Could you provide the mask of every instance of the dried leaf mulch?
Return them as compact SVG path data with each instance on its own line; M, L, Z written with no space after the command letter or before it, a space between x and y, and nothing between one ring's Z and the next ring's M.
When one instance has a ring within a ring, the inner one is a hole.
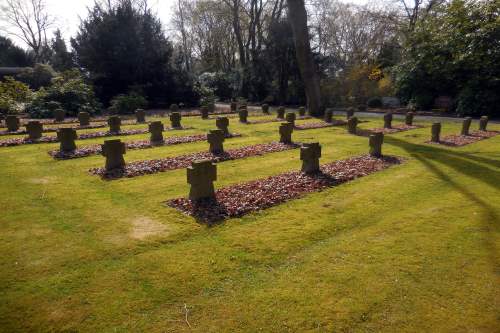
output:
M298 148L300 144L286 144L275 142L270 143L254 145L228 150L220 154L215 154L208 152L202 152L194 153L161 159L138 161L125 164L125 168L112 170L108 171L103 168L94 168L89 170L90 174L98 175L105 179L109 180L127 177L129 178L148 174L152 174L165 171L189 167L193 161L200 160L210 160L215 163L249 157L256 156Z
M81 140L97 138L105 137L118 136L123 136L149 133L149 129L131 129L129 130L123 130L117 133L115 132L103 131L99 132L83 133L78 135L78 139ZM58 142L57 136L43 136L38 140L34 141L27 138L13 138L4 140L0 140L0 147L5 147L22 145L27 144L51 143Z
M53 143L58 141L56 136L43 136L38 140L31 140L27 137L23 138L14 138L2 140L0 140L0 147L8 147L29 144L30 144Z
M90 129L103 128L107 126L106 124L91 124L87 126L60 126L48 128L43 128L43 133L50 133L57 132L58 128L63 127L69 127L78 130ZM28 133L27 130L23 129L25 130L19 130L14 132L4 131L0 131L0 136L15 135L24 135Z
M438 144L447 146L456 147L464 146L475 142L493 137L500 134L500 131L472 131L469 136L461 135L450 135L440 139L440 142L435 142L427 141L426 143L434 144Z
M415 125L397 124L398 125L393 125L391 129L385 128L378 128L370 129L369 131L373 133L377 133L390 134L416 129L425 127L420 125Z
M299 125L295 125L294 129L297 130L303 130L316 129L329 127L336 126L341 126L346 124L346 122L342 120L334 120L330 123L324 121L320 122L316 122L303 124Z
M167 146L179 144L203 141L207 139L207 134L198 134L200 135L174 136L165 138L163 143L152 143L148 140L144 140L128 142L125 142L126 148L130 150L139 149L147 149L157 147ZM48 154L57 160L63 160L87 157L88 156L101 154L102 150L101 145L90 145L86 146L80 147L73 151L68 152L57 150L49 151ZM241 134L233 133L226 138L240 137Z
M194 217L199 221L210 224L231 217L239 217L252 212L262 210L302 196L307 193L319 191L356 179L401 163L403 159L388 156L380 158L365 155L334 162L321 166L321 172L310 175L297 171L284 173L279 175L222 188L216 191L215 198L194 202L186 198L178 198L167 201L167 205Z

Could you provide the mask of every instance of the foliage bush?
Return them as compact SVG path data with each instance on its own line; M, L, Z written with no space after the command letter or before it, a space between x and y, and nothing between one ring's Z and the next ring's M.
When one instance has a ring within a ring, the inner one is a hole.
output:
M200 105L203 106L207 106L213 103L215 103L216 97L216 96L213 90L207 86L202 84L197 84L195 87L195 91L197 92L200 97Z
M111 101L111 105L108 109L110 113L115 114L132 114L138 109L142 109L146 108L148 104L146 98L141 95L134 92L129 94L121 94L114 97Z
M18 113L22 111L24 103L28 102L32 96L32 92L27 85L10 77L5 77L3 81L0 81L0 113L5 114L9 114Z
M30 88L36 90L42 87L47 87L51 85L52 80L56 75L56 73L50 65L46 64L35 64L34 68L28 68L24 69L22 73L18 74L16 78L21 81L29 85Z
M52 85L48 87L39 89L34 95L33 100L27 105L26 110L32 118L44 118L53 116L52 112L58 108L63 108L68 116L76 116L81 109L85 108L87 112L94 113L98 112L101 107L95 98L93 90L91 86L85 83L84 79L77 70L70 70L62 73L52 80Z
M367 106L371 108L380 108L383 106L382 99L379 97L370 97L367 102Z
M210 73L207 72L200 75L199 80L201 85L207 88L212 90L214 95L218 97L221 100L229 100L233 97L234 89L236 83L233 74L220 72Z
M431 108L434 98L441 95L447 95L454 98L457 112L461 114L478 115L487 114L500 116L500 79L500 49L498 45L498 37L500 33L500 26L498 22L498 1L492 0L483 1L457 1L447 2L435 9L439 15L431 15L424 21L418 23L408 41L402 61L395 69L397 94L405 102L412 102L419 108Z

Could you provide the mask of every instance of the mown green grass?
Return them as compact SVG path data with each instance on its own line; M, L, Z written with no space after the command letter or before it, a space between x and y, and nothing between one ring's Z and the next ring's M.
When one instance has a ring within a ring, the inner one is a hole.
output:
M163 204L166 200L188 194L184 169L110 182L88 174L87 169L103 165L103 157L99 156L67 161L54 161L46 153L58 144L27 145L0 149L0 331L159 332L195 331L200 332L285 332L290 331L347 332L372 331L409 332L436 331L461 332L495 332L499 328L500 238L500 136L460 148L449 148L425 144L429 137L430 123L417 122L427 127L385 137L384 153L405 157L405 163L337 187L211 227L203 225ZM300 168L298 149L218 164L218 187L252 180ZM322 163L367 153L367 138L349 135L341 127L293 132L295 141L319 141L323 148ZM231 148L276 140L278 123L243 125L231 118L230 129L245 136L225 141L225 148ZM126 161L158 158L205 150L207 143L196 143L127 152ZM165 135L185 135L204 132L214 127L214 121L196 118L183 118L183 124L196 127L189 131L171 131ZM444 123L443 134L458 133L460 125L456 123ZM381 127L382 120L368 118L363 128ZM102 138L78 141L78 145L104 142ZM125 141L147 138L147 134L120 138ZM185 319L185 307L188 311L189 327ZM490 125L491 129L500 130L500 125Z

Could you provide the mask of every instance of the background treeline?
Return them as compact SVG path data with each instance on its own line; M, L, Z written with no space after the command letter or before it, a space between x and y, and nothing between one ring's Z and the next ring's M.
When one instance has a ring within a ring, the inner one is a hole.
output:
M256 103L306 105L304 89L295 55L292 23L288 20L286 0L173 0L174 12L171 22L163 26L146 0L97 1L84 18L68 49L59 30L50 41L43 37L26 51L17 47L6 37L0 37L0 66L33 67L10 80L4 80L0 89L0 107L11 113L23 106L34 115L46 115L60 105L72 113L82 107L96 112L108 107L113 112L130 113L135 106L165 107L171 103L194 105L218 100L227 101L240 97ZM395 96L412 109L434 109L436 98L445 96L450 111L466 114L500 115L500 5L497 0L425 0L375 1L367 6L356 6L333 0L306 0L311 44L321 81L321 93L324 106L382 106L382 97ZM27 84L28 93L8 97L6 91L16 91L12 85ZM38 0L8 0L14 4ZM3 8L7 14L16 8Z
M451 96L450 109L463 114L499 114L500 68L500 2L494 0L478 1L466 0L447 1L432 0L398 1L374 1L368 6L357 6L330 0L306 0L311 42L320 74L323 103L327 106L348 106L368 103L371 107L381 106L381 96L397 96L404 103L419 109L432 109L438 96ZM291 27L294 22L287 21L286 0L178 0L173 22L174 39L185 69L197 75L203 74L207 83L219 98L226 99L241 95L252 101L264 101L279 104L304 104L305 97L295 58Z

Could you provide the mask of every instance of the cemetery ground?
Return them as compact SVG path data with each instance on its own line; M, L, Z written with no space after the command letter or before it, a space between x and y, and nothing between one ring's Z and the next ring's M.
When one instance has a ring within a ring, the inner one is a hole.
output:
M59 161L52 159L47 152L58 148L58 143L0 147L0 332L38 331L101 332L219 332L380 331L403 332L441 331L446 332L492 332L498 330L500 301L500 135L461 147L451 147L428 144L431 122L416 119L415 123L425 127L384 136L383 154L405 158L404 163L261 211L208 226L166 205L167 200L187 196L189 190L184 169L110 181L89 174L88 169L104 166L104 158L98 155L79 159ZM299 149L291 150L218 163L216 189L300 169ZM343 126L293 132L295 142L319 142L322 146L322 164L368 153L368 138L348 134ZM245 125L231 117L229 130L243 135L223 142L226 149L277 141L279 122ZM208 150L208 145L205 141L126 152L126 162L174 156ZM182 121L190 130L164 132L164 136L200 134L215 128L215 121L186 116ZM442 136L460 133L461 123L443 122ZM362 129L383 127L382 118L363 118ZM118 137L123 141L147 139L149 134ZM77 141L77 146L102 143L104 138ZM500 124L489 123L489 130L500 130ZM123 129L147 127L143 125L124 125ZM318 120L297 120L299 124ZM474 120L471 129L478 129Z

